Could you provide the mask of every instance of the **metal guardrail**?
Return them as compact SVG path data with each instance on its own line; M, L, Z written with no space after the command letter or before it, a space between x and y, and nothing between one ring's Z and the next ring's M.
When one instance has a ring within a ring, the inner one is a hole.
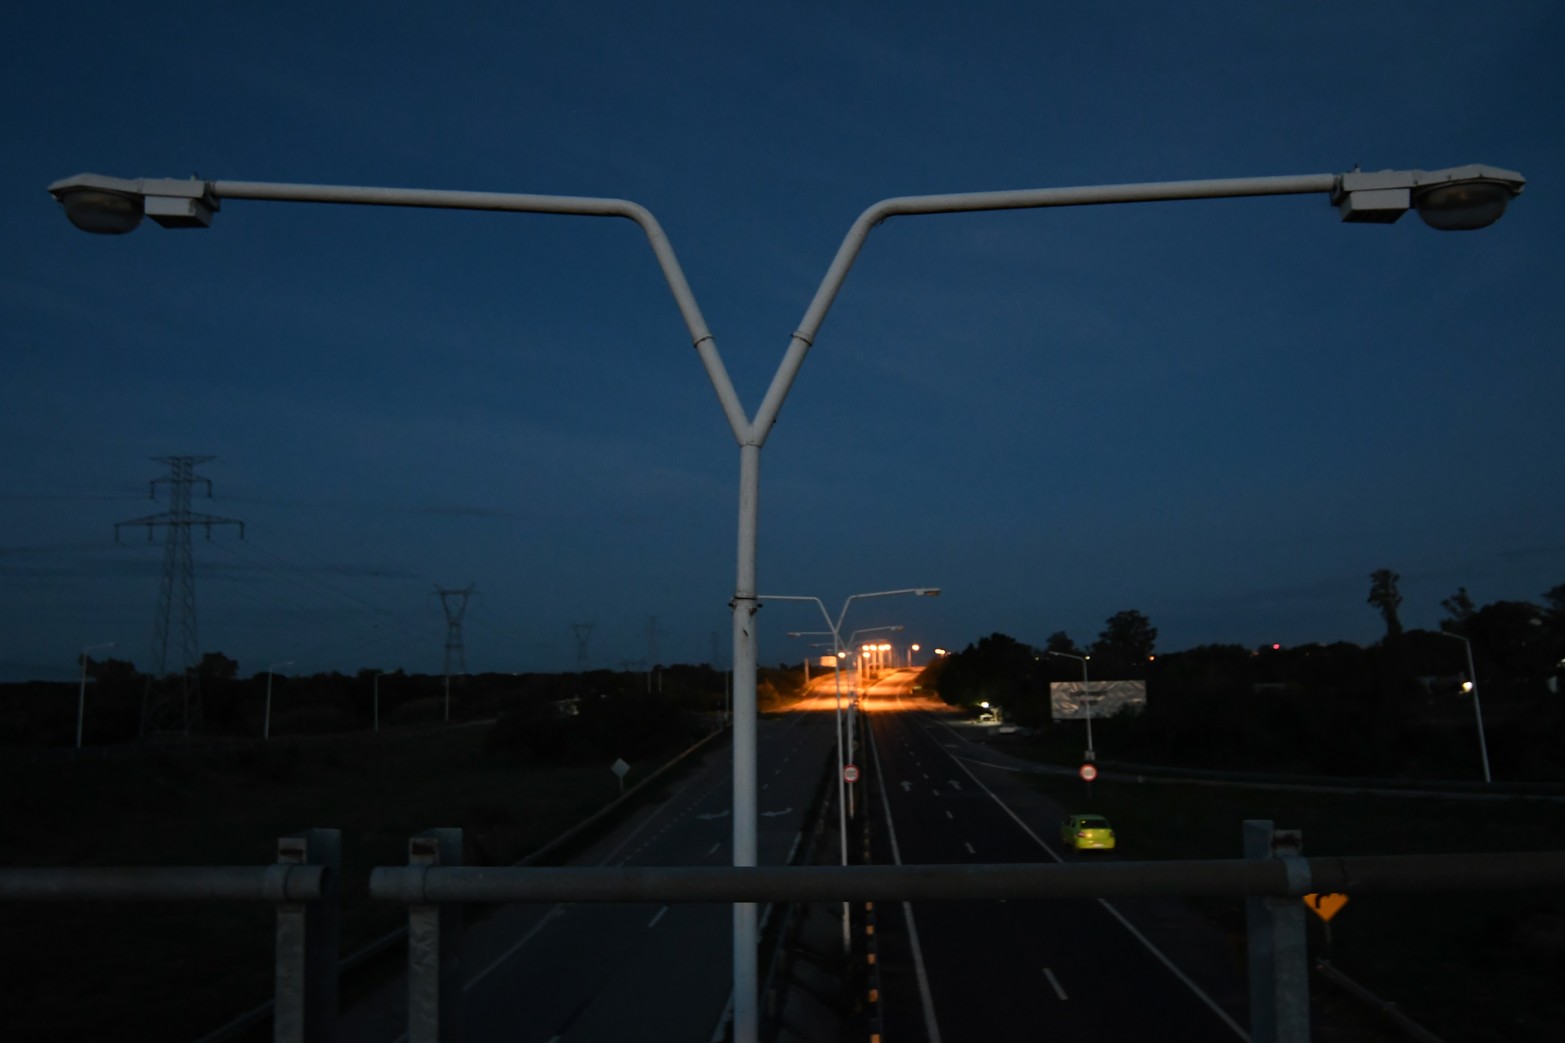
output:
M1182 896L1300 896L1317 891L1362 893L1415 890L1457 890L1565 885L1565 852L1207 860L1157 862L862 866L510 868L431 866L383 867L372 870L369 887L373 899L412 904L538 902L817 902L855 900L907 901L1012 898L1102 898L1145 895Z
M1257 820L1246 824L1246 859L1159 862L968 865L581 868L460 866L461 830L436 828L410 839L408 866L375 868L369 882L370 898L409 906L409 1042L457 1039L461 993L460 950L463 906L468 903L551 902L809 902L1104 898L1137 895L1244 895L1250 899L1251 1006L1254 1043L1308 1040L1308 984L1301 895L1314 892L1375 893L1565 886L1565 851L1428 855L1301 857L1297 835ZM275 1040L298 1043L333 1039L337 1009L340 836L337 830L318 829L279 839L279 863L249 867L0 868L0 901L103 901L265 902L277 905Z
M279 1043L305 1043L332 1039L338 1008L341 843L338 829L311 829L279 838L277 863L259 866L173 867L0 867L0 902L252 902L276 905L274 1038Z

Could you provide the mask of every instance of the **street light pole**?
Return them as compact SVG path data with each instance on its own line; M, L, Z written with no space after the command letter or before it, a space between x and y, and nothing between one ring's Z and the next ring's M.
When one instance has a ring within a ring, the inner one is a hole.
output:
M1082 701L1086 711L1086 731L1087 743L1086 760L1090 762L1095 761L1095 749L1093 743L1092 722L1094 707L1090 699L1090 687L1087 662L1091 656L1078 656L1068 653L1052 651L1047 651L1046 655L1074 659L1080 662L1082 666Z
M270 713L272 702L272 686L274 670L278 667L292 665L293 661L283 661L269 664L267 670L267 680L263 729L263 739L269 739L270 725Z
M81 652L81 679L79 692L77 722L75 737L75 748L81 749L83 741L84 710L87 675L88 653L94 650L114 647L116 642L107 642L84 647Z
M906 594L922 596L939 596L940 588L906 588L895 590L856 594L848 597L834 621L820 597L791 595L763 595L758 599L761 603L768 600L808 601L817 605L829 629L827 633L832 637L834 650L836 699L834 716L835 726L839 820L839 843L840 865L847 866L847 821L852 792L846 788L842 695L842 660L847 653L841 637L841 627L851 603L855 600ZM842 933L844 953L851 951L849 903L845 900L842 904ZM857 631L850 637L849 646L859 634L869 631ZM790 636L805 636L806 632L790 632Z
M560 214L629 218L646 234L740 449L737 569L732 608L734 654L733 797L734 866L755 866L757 817L755 756L757 641L753 618L758 608L756 579L760 453L799 370L870 231L888 218L908 215L1316 193L1328 196L1346 222L1389 223L1414 208L1429 226L1445 229L1476 229L1497 220L1526 183L1520 174L1471 164L1438 171L1411 170L1151 183L890 198L868 207L851 226L793 334L756 415L747 417L667 237L651 213L636 203L614 199L191 179L125 179L83 173L48 186L72 223L88 232L115 234L132 231L145 216L172 228L207 228L224 199ZM758 1036L757 916L754 902L734 905L734 1043L754 1043Z
M374 676L373 681L373 731L378 734L379 726L378 697L378 692L379 678L384 675L385 671L377 671Z
M1471 641L1464 635L1442 630L1437 632L1443 635L1460 641L1464 644L1468 668L1468 684L1473 700L1476 726L1480 749L1483 778L1486 783L1492 783L1492 780L1479 694L1479 687L1476 675Z

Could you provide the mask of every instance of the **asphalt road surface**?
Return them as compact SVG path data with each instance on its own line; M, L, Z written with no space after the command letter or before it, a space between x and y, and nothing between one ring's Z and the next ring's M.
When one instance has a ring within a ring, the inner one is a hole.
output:
M1141 1039L1246 1040L1245 986L1220 938L1176 901L1014 900L978 899L889 905L878 913L885 1043L934 1043L994 1038L1104 1041ZM1088 808L1059 809L1017 783L1017 776L983 764L1000 758L968 737L978 730L951 726L949 717L909 692L906 674L870 690L864 701L873 741L869 759L879 774L872 805L875 862L910 864L1014 863L1113 859L1111 852L1070 853L1058 839L1062 815Z
M462 1009L464 1039L541 1043L622 1043L626 1039L706 1042L720 1032L731 995L732 911L727 904L513 904L467 929L462 954L465 980ZM577 865L634 866L719 866L732 864L731 750L724 742L670 788L666 798L572 861ZM786 865L834 741L833 714L796 713L760 722L758 733L759 865ZM340 1038L385 1043L406 1037L405 981L400 978L344 1014Z

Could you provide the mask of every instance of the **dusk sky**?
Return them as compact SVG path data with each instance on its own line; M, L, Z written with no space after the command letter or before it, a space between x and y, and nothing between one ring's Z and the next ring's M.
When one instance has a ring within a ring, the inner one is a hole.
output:
M201 455L215 495L192 509L246 522L194 540L201 649L237 657L242 672L442 668L447 628L435 589L475 586L463 630L469 672L574 670L573 624L592 623L591 665L661 662L730 662L737 510L738 449L644 237L628 220L227 201L209 229L87 236L68 225L45 186L75 173L501 191L632 199L653 211L670 237L746 409L753 414L840 240L865 206L892 195L1483 164L1522 172L1529 184L1500 223L1475 233L1437 233L1411 213L1394 225L1342 224L1324 195L893 218L873 232L817 338L761 456L760 592L819 595L835 610L850 593L929 585L944 595L855 604L846 628L903 624L903 638L957 649L996 630L1039 645L1057 629L1086 644L1119 609L1150 616L1162 653L1205 643L1374 642L1384 625L1366 599L1373 569L1400 572L1405 626L1434 626L1458 586L1477 601L1534 600L1565 580L1565 486L1561 455L1565 132L1565 5L1554 3L925 3L106 4L69 5L14 4L0 18L4 118L0 522L0 680L73 679L82 647L114 640L113 655L149 668L163 534L113 526L169 507L146 496L165 456ZM797 662L821 620L812 607L773 601L762 610L761 663Z

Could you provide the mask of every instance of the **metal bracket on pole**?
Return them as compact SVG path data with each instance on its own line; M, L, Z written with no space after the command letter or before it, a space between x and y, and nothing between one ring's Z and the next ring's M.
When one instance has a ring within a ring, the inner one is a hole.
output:
M1304 903L1297 896L1246 898L1252 1043L1310 1043L1308 959ZM1309 867L1302 857L1302 831L1274 829L1272 820L1245 820L1243 824L1244 858L1282 860L1290 889L1301 895L1310 890Z
M334 1038L338 1007L341 839L338 829L314 828L278 839L278 864L322 866L322 897L319 901L278 903L276 925L274 1039L277 1043L324 1043Z
M415 903L409 905L408 1024L408 1043L456 1043L460 1038L460 1000L462 988L461 949L464 910L460 903L435 904ZM460 828L445 827L428 830L409 838L409 866L426 868L460 866L462 862L463 834Z

